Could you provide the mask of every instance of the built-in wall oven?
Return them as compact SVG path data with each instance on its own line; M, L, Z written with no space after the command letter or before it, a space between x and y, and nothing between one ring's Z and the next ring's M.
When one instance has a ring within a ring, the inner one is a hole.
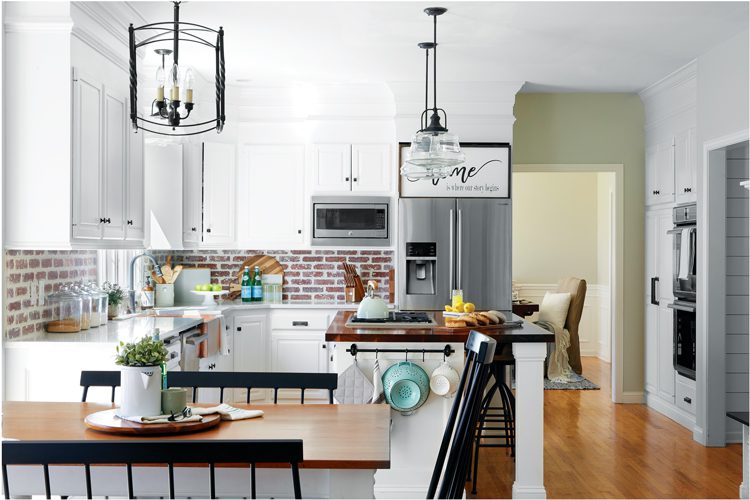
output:
M673 364L676 371L685 377L695 380L696 352L696 290L697 258L697 208L695 203L677 205L673 210L673 218L674 228L668 232L673 236L673 274L672 278L674 302L668 306L673 310Z
M390 197L335 196L323 197L312 197L312 245L360 246L390 246Z

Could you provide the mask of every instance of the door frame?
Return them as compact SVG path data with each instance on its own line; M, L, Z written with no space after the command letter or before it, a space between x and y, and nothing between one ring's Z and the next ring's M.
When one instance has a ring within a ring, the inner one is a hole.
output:
M697 207L699 221L698 248L699 259L697 281L696 346L696 421L693 431L694 440L706 446L726 446L726 418L725 345L726 335L725 328L721 330L722 335L715 335L709 344L708 339L709 325L726 325L726 314L726 159L722 150L728 146L750 140L750 131L744 130L704 142L702 146L702 161L699 165ZM719 269L722 271L709 273L708 269Z
M612 366L611 370L612 402L617 403L643 403L643 392L625 392L623 386L624 374L623 346L624 328L624 164L514 164L511 172L538 173L615 173L614 208L614 226L611 230L614 236L614 243L612 251L614 257L610 262L610 302L614 307L610 307L612 328L610 343Z

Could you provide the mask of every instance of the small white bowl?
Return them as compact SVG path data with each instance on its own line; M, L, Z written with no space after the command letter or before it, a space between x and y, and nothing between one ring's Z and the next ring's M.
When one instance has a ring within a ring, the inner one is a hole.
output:
M460 379L459 374L446 362L442 362L432 373L430 379L430 387L433 392L439 396L448 397L456 392Z

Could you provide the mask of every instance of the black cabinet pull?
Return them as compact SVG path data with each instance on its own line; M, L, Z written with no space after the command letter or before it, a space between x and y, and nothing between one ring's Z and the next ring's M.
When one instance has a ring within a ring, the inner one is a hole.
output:
M308 326L310 322L306 321L293 321L292 324L292 326L298 327L299 326Z
M99 224L104 223L105 223L106 219L104 218L100 218L99 222L101 223Z
M358 178L354 177L353 180L353 182L358 182Z
M659 301L657 297L656 296L656 285L659 281L659 277L652 277L651 280L651 304L654 305L659 305Z
M206 231L207 233L211 233L211 228L207 228Z
M326 344L322 344L322 349L326 349Z
M132 226L133 224L133 220L129 220L128 219L127 224Z
M298 229L298 234L302 234L302 230L300 229Z
M349 177L345 177L345 181L347 182L351 179Z
M241 327L237 327L236 329L237 331L241 331Z
M655 195L659 195L660 193L659 189L658 191L657 189L655 192Z
M692 404L692 399L689 397L685 396L683 399L683 401L689 404Z
M196 232L197 230L197 228L196 227L192 227L191 230L192 232Z

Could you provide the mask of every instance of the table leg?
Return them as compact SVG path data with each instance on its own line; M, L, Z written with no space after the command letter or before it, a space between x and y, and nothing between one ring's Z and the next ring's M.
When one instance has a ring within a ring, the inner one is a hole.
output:
M544 361L546 357L546 343L513 343L513 352L515 359L516 387L516 413L515 417L516 427L516 476L512 491L512 498L536 499L546 498L543 469L544 459L544 442L543 438L544 422Z

